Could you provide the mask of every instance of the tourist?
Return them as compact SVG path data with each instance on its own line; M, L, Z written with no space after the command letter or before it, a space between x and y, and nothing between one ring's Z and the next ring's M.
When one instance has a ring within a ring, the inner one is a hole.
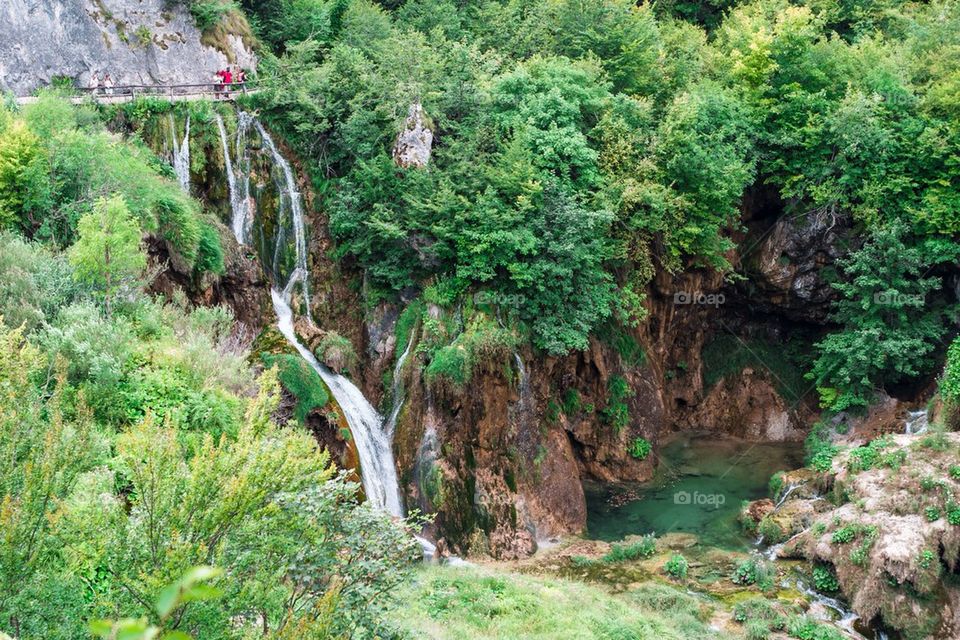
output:
M233 79L232 73L229 67L226 67L223 72L223 80L226 92L225 96L229 99L229 93L231 90L231 86Z
M98 72L94 71L91 76L89 85L91 93L95 94L99 93L102 88L102 81L99 76Z
M110 74L108 73L104 76L102 84L104 88L107 95L112 95L113 93L114 82Z
M223 88L223 78L224 72L222 69L215 72L214 89L215 94L217 94L217 99L219 99L219 95Z

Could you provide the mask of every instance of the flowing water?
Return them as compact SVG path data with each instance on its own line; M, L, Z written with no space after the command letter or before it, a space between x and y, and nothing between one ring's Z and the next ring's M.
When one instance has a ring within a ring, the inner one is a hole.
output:
M916 435L926 432L928 427L928 413L925 409L923 410L908 412L908 417L905 423L905 434Z
M293 314L288 301L288 292L281 293L274 289L271 293L280 331L324 381L339 404L346 418L360 458L362 483L368 500L373 507L398 517L404 514L400 496L398 479L390 440L383 427L382 418L365 398L358 388L347 379L332 372L317 360L310 350L300 343L294 331Z
M172 144L172 163L179 182L183 190L188 193L190 192L190 115L188 114L186 120L184 136L181 143L178 139L175 121L172 112L169 116L169 125Z
M412 335L410 335L405 349L396 362L393 374L393 405L385 426L385 430L391 440L395 432L397 420L405 399L402 378L402 370L411 350L414 341Z
M273 259L273 274L281 274L283 270L282 257L290 247L286 237L288 229L292 230L293 238L294 262L293 273L308 273L305 225L303 219L302 198L297 186L292 167L278 150L272 138L259 121L254 119L253 124L261 139L265 148L272 158L274 167L280 169L280 176L273 170L275 185L280 196L279 220L284 223L289 222L289 227L285 224L280 225L277 234ZM304 308L308 320L312 325L312 319L310 315L309 278L304 276L300 282Z
M302 293L304 306L309 314L309 272L307 266L307 249L301 197L290 164L286 161L261 123L248 114L241 112L238 116L236 151L237 164L231 159L222 120L217 119L224 151L224 160L230 186L233 229L239 241L250 239L249 226L252 210L249 205L250 160L247 145L248 131L255 129L272 161L275 187L280 195L271 273L273 282L271 294L280 332L327 385L344 414L360 459L362 482L367 499L374 508L398 517L404 516L390 433L384 427L383 419L353 383L325 367L298 339L294 327L294 314L290 304L293 292L298 286ZM288 276L284 274L282 257L292 249L295 263Z
M632 534L681 532L697 534L703 544L731 550L746 550L752 547L751 541L745 538L737 520L742 501L767 497L769 478L778 471L790 470L802 466L802 446L796 443L770 443L758 444L732 440L721 440L690 435L673 441L658 451L660 464L653 480L639 485L586 485L588 514L588 532L591 537L606 540L618 540Z
M214 113L222 148L228 185L231 208L231 228L238 243L242 244L248 241L252 219L252 212L250 204L249 183L249 154L246 148L246 135L251 119L248 115L241 112L238 117L236 151L238 167L236 172L231 155L226 129L223 120L219 113Z

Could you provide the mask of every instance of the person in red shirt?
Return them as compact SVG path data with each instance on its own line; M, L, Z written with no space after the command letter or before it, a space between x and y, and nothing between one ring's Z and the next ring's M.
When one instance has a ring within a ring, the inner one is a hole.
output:
M226 92L228 95L231 89L232 79L232 74L228 66L223 72L223 76L222 76L225 87Z

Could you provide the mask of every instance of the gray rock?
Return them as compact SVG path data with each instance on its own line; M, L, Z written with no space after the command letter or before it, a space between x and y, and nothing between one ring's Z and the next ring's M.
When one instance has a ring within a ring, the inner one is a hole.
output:
M229 54L201 43L201 34L187 10L179 3L166 0L1 0L0 5L0 88L20 96L29 94L60 76L73 79L78 86L89 86L92 74L110 74L115 85L162 85L212 82L214 72L232 63L251 70L256 66L256 58L238 35L228 35L221 44Z
M426 116L420 102L415 102L411 106L403 128L399 134L393 149L393 158L397 165L407 168L412 167L423 168L429 163L432 148L433 132L425 121Z

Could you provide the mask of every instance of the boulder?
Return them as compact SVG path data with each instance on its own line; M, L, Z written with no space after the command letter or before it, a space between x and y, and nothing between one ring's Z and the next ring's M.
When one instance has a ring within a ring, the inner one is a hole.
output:
M405 168L421 168L426 167L430 159L432 148L433 134L422 106L419 102L414 102L410 107L408 115L405 120L403 128L398 135L393 150L393 159L398 166Z

